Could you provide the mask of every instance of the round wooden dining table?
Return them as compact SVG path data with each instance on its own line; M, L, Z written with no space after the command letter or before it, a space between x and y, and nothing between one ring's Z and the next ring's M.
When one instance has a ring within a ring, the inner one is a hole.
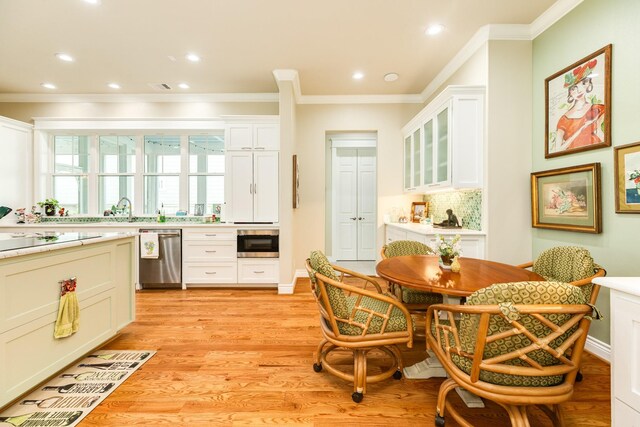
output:
M377 264L376 269L378 275L391 282L418 290L439 293L452 296L465 297L482 288L498 283L526 281L545 281L543 277L531 271L510 265L486 260L470 258L459 257L460 271L455 273L440 266L438 257L434 255L413 255L409 256L400 256L384 259Z

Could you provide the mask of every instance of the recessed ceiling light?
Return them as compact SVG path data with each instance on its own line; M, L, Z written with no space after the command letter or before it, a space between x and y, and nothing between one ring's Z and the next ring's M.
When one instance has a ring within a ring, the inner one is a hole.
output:
M191 53L186 55L186 59L192 62L198 62L202 59L199 56L193 53Z
M41 83L41 86L48 89L56 89L56 87L55 85L51 83L45 82L46 83Z
M363 78L364 76L365 75L361 72L355 72L352 76L353 79L359 80Z
M179 88L184 89L188 89L191 87L186 83L179 83L178 86Z
M400 76L396 73L389 73L384 76L384 80L387 82L392 82L396 81L399 77Z
M433 24L426 28L425 34L430 35L436 35L440 33L444 30L444 26L440 24Z
M74 60L74 58L68 54L64 53L56 53L55 56L59 59L66 62L73 62Z
M97 5L99 5L101 2L101 0L83 0L86 2L90 4Z
M115 83L109 83L108 86L110 88L115 89L119 89L122 87L119 84Z

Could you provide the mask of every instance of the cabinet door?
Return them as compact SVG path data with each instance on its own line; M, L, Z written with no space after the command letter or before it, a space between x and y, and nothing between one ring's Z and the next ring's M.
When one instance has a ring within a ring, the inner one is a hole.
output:
M421 137L421 130L422 129L418 128L413 132L412 143L412 187L417 187L421 185L421 181L422 179L421 174L422 170L421 163L422 162L421 153L422 144Z
M412 135L407 135L404 140L404 191L412 191L412 166L411 168L412 160Z
M434 183L434 121L431 117L423 126L423 176L422 185L428 186Z
M227 213L229 221L242 222L253 222L253 167L252 160L254 155L250 152L239 152L228 151L226 155L225 199L227 202Z
M437 183L443 185L450 183L450 145L449 125L450 123L449 116L450 108L448 103L436 113L436 141L435 139L436 148L435 152L436 161L435 174Z
M253 148L256 150L279 150L280 145L279 124L257 124L253 126Z
M253 126L249 124L234 124L226 126L225 145L228 150L251 150L253 146Z
M254 176L253 193L254 200L253 211L253 221L258 222L278 222L279 181L278 152L256 152L254 155L254 167L253 172Z

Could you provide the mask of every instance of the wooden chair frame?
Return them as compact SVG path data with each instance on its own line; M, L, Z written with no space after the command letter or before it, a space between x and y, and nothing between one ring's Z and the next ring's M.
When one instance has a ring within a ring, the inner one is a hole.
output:
M358 403L366 393L366 384L379 382L392 377L400 379L403 367L402 356L398 344L405 344L411 349L413 341L413 330L411 317L407 309L395 299L382 293L380 285L370 277L338 266L331 265L339 274L339 282L314 271L307 259L306 266L309 275L315 277L315 283L311 280L311 287L320 311L320 321L323 338L317 349L314 369L318 372L324 367L330 373L342 379L354 382L352 399ZM347 317L338 317L330 304L327 283L342 290L345 294L357 296L355 305ZM380 350L392 358L393 362L389 369L377 375L367 375L367 353L374 349ZM327 357L333 350L347 350L353 352L353 374L347 373L331 365ZM386 332L387 324L393 308L398 308L406 318L408 327L406 331ZM385 313L361 306L361 300L366 296L389 304ZM361 335L346 335L341 333L338 326L341 323L363 328ZM383 320L381 331L374 334L366 334L375 316ZM344 283L345 278L353 278L362 280L362 287ZM356 312L368 314L365 323L355 320ZM368 285L372 285L375 291L366 289Z
M572 396L574 384L591 320L592 308L588 305L513 305L520 315L530 315L552 330L546 337L538 338L529 331L517 320L510 319L503 314L498 305L466 305L460 306L437 304L430 307L427 314L427 342L442 364L450 378L441 384L437 404L437 419L443 417L447 410L458 423L464 426L472 426L447 401L446 397L451 390L460 386L479 396L496 402L506 410L514 427L528 427L527 406L536 404L550 417L556 426L564 426L559 404ZM563 381L556 385L545 387L507 386L480 381L480 371L523 376L541 376L564 375ZM479 315L476 345L472 354L463 351L455 318L460 314ZM528 338L532 344L500 356L484 358L485 346L490 342L521 334ZM513 327L509 330L493 335L488 335L490 316L500 316ZM542 350L553 356L559 363L552 366L541 366L528 356L531 351ZM452 360L453 354L470 359L473 365L469 374L460 369ZM571 316L560 326L544 317L551 314L566 314ZM552 348L548 343L570 331L575 328L558 348ZM518 357L530 366L505 365L501 363ZM445 323L441 322L443 314L449 320ZM451 338L455 345L449 345Z

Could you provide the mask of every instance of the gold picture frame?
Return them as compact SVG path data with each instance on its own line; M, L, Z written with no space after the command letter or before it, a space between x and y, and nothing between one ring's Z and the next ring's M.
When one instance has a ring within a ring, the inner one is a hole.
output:
M600 188L600 162L582 165L531 173L532 227L590 233L602 233L601 201Z
M615 193L616 213L640 213L640 142L637 142L617 147L614 147L615 189Z
M611 146L611 59L612 45L607 45L601 49L570 65L545 79L545 159L563 155Z
M411 212L411 222L418 223L419 223L421 218L426 217L428 213L427 210L427 206L426 202L414 202L412 203Z

